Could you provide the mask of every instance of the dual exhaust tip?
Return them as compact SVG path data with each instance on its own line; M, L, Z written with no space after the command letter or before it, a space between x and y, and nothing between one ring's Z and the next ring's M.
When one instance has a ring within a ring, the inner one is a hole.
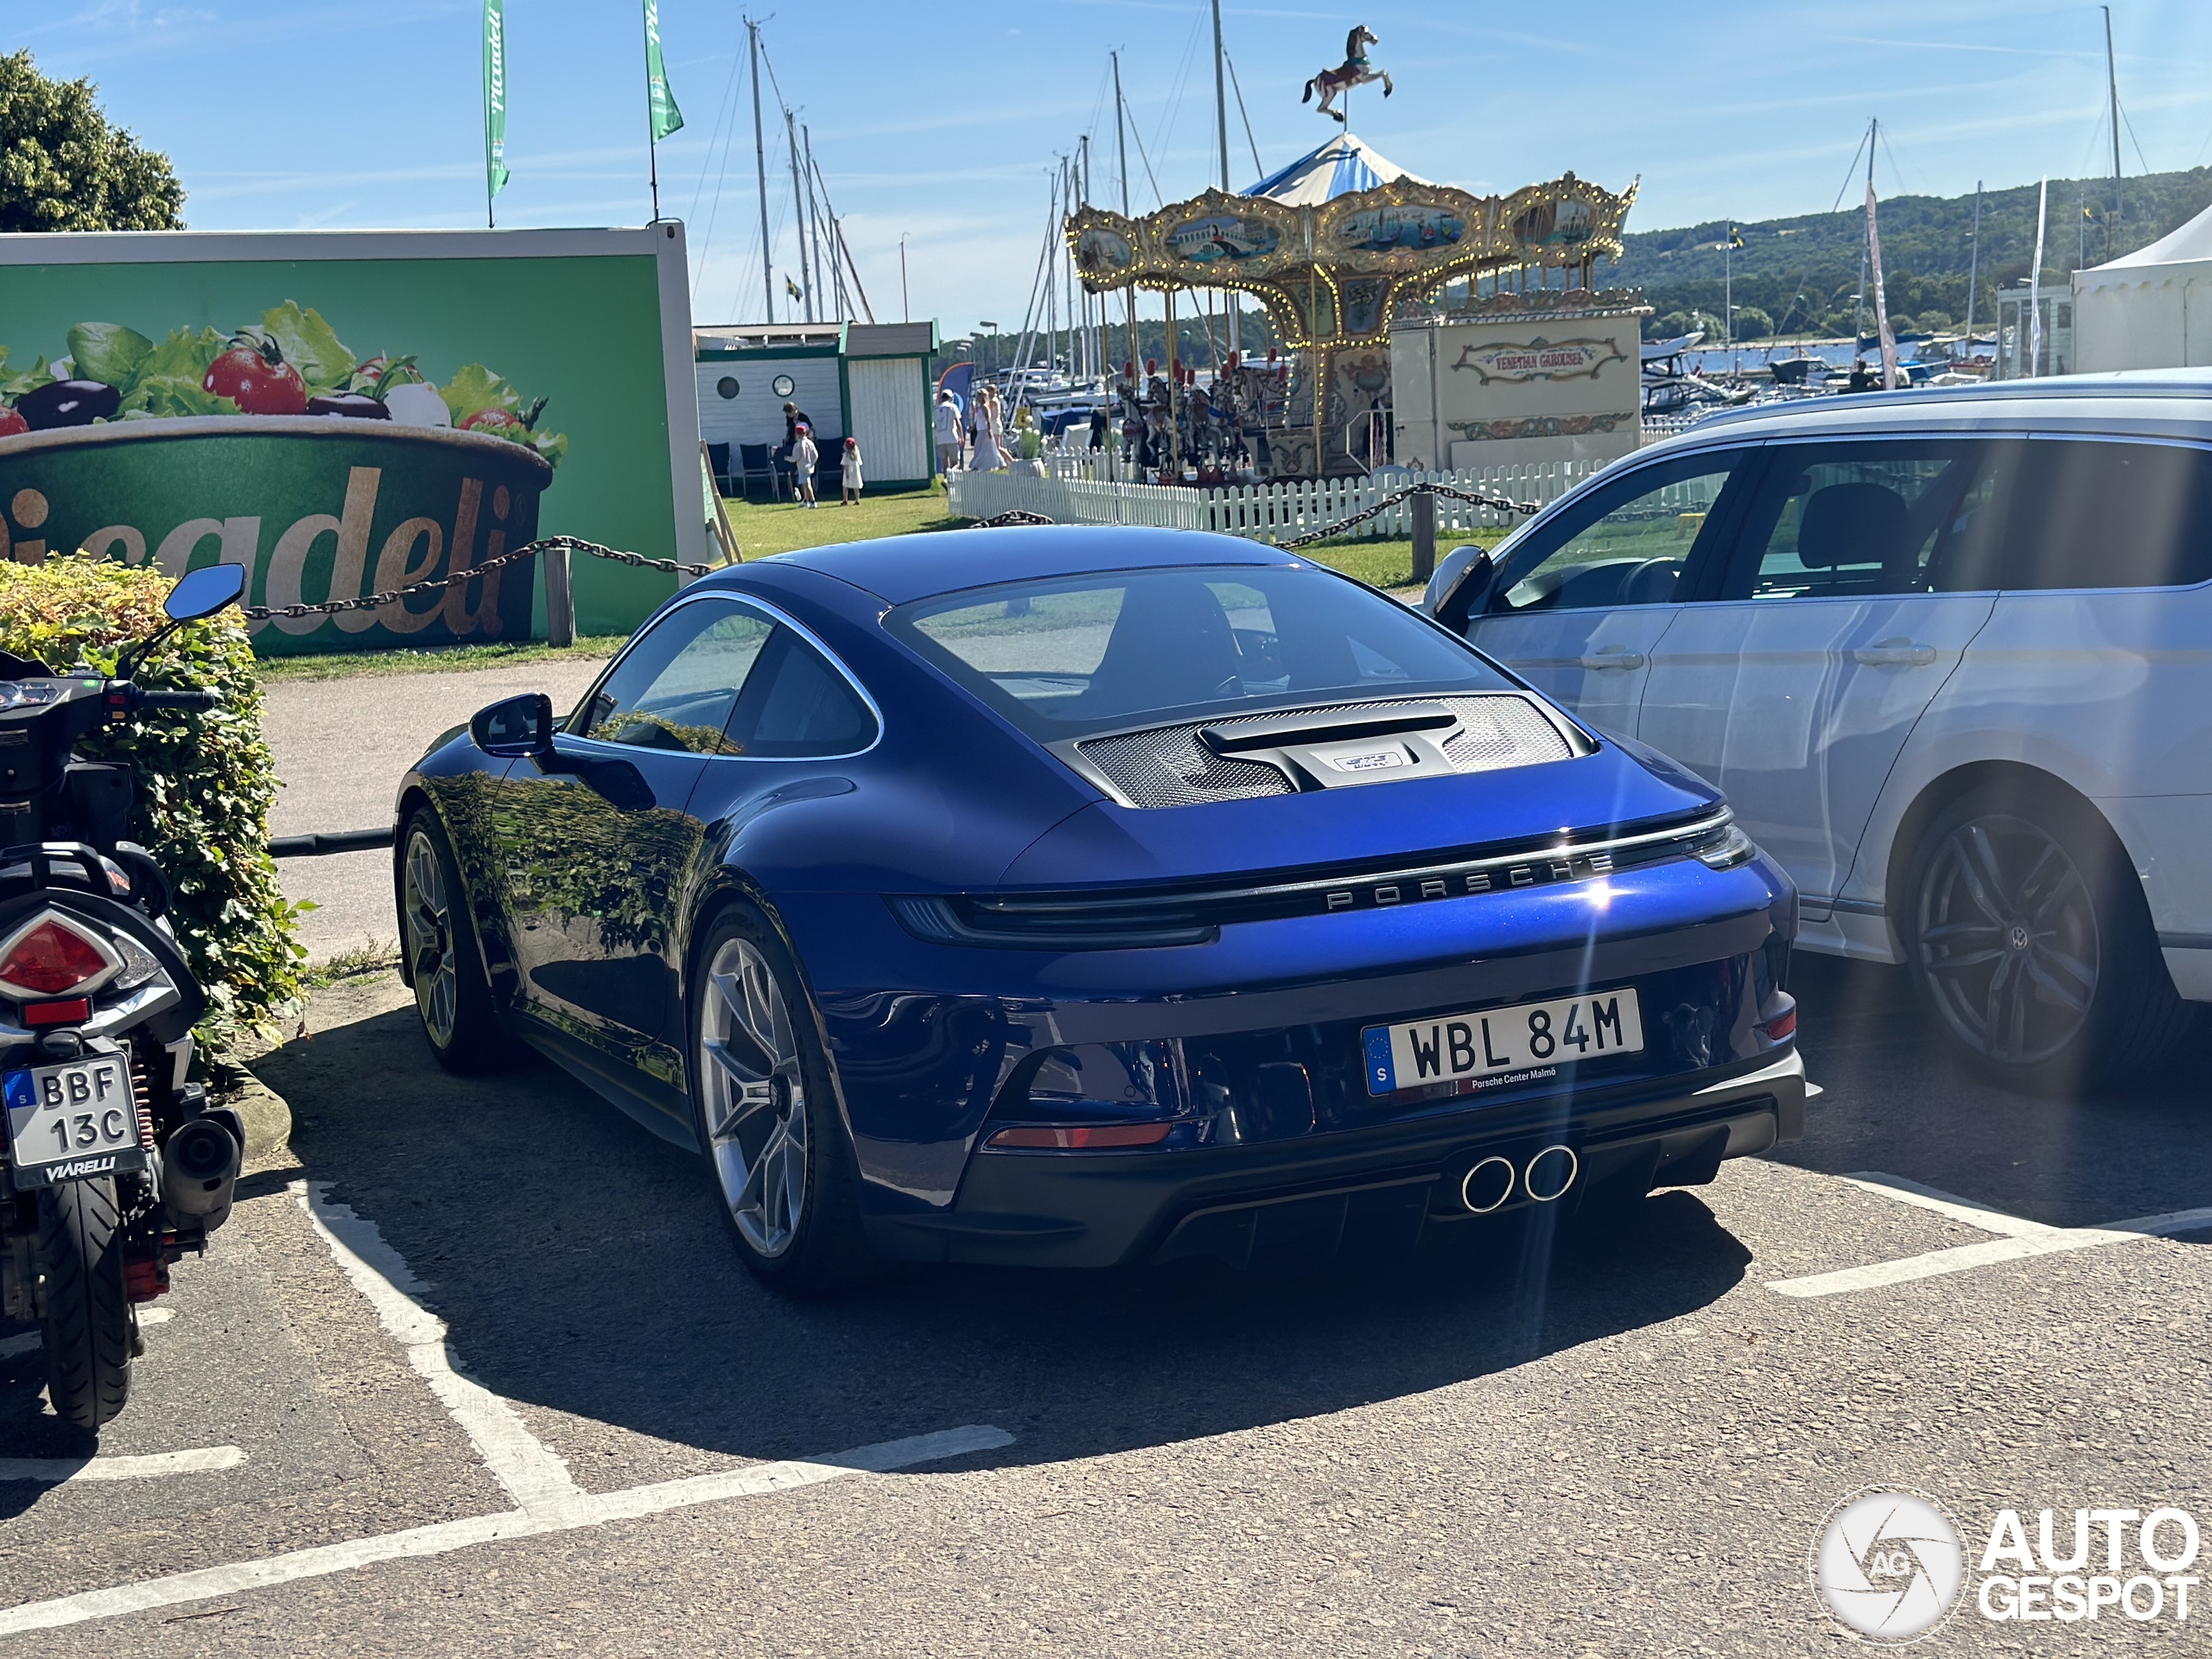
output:
M1474 1215L1485 1215L1501 1209L1519 1192L1539 1205L1560 1199L1572 1186L1579 1173L1579 1157L1570 1147L1556 1144L1540 1149L1521 1167L1503 1155L1493 1154L1478 1160L1461 1180L1460 1195L1465 1208Z

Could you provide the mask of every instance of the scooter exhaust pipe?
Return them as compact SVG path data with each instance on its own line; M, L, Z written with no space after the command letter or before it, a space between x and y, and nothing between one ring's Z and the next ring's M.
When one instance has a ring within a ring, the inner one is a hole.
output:
M210 1117L200 1117L186 1122L171 1135L163 1153L161 1185L163 1205L171 1219L181 1225L195 1220L211 1233L227 1220L233 1201L234 1186L242 1165L243 1148L226 1127Z

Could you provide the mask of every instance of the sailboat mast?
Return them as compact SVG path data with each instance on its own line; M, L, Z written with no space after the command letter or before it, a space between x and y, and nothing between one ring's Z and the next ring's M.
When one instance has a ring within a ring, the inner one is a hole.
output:
M1228 130L1226 119L1225 58L1222 26L1220 0L1211 0L1217 96L1217 136L1220 171L1220 187L1224 194L1231 193ZM1228 302L1227 342L1229 351L1235 354L1239 349L1239 306L1236 289L1224 290Z
M1978 274L1979 229L1981 215L1983 182L1978 179L1977 185L1970 256L1969 291L1965 334L1967 357L1971 360L1973 351L1973 336Z
M753 83L753 112L755 132L756 163L765 302L765 321L772 325L775 320L774 293L771 269L771 246L765 168L765 148L762 126L758 24L749 18L745 19L748 33Z
M2109 4L2101 8L2103 13L2107 46L2110 122L2112 129L2113 204L2111 221L2107 227L2107 259L2113 257L2114 241L2119 231L2121 217L2121 153L2119 109L2117 100L2116 79Z
M1126 126L1125 108L1118 64L1118 50L1110 54L1116 104L1117 149L1122 217L1128 219L1130 212L1128 171L1126 162ZM1133 385L1141 388L1142 382L1137 379L1135 368L1138 359L1138 340L1135 307L1135 287L1133 282L1125 288L1128 348Z
M1867 266L1868 241L1862 233L1861 259L1858 289L1854 303L1854 326L1853 353L1855 360L1865 336L1864 323L1864 307ZM1874 138L1878 135L1878 121L1877 118L1870 123L1866 186L1870 193L1873 190L1874 168Z
M817 321L815 312L815 286L807 251L807 221L801 190L799 153L795 122L788 107L784 111L787 131L787 145L790 154L794 211L793 230L800 268L800 283L805 321Z

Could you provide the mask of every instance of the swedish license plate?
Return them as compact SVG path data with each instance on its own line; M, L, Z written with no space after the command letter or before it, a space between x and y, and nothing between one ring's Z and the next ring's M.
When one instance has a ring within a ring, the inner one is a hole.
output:
M1562 1065L1643 1050L1644 1044L1637 993L1630 988L1472 1013L1366 1028L1363 1033L1370 1096L1443 1084L1506 1082L1551 1074Z
M77 1061L7 1073L0 1080L0 1098L5 1099L16 1186L24 1188L143 1167L137 1119L126 1056L118 1054L92 1055Z

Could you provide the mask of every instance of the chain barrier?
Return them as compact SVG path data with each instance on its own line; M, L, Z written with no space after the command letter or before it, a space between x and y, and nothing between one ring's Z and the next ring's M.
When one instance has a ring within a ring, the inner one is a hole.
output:
M1440 484L1419 484L1398 489L1351 516L1275 545L1281 550L1294 550L1340 534L1374 518L1415 495L1424 493L1446 497L1492 511L1530 516L1541 511L1544 504L1520 502Z
M541 539L442 577L418 582L399 588L318 603L274 607L243 607L243 614L250 620L334 614L378 608L423 594L435 593L543 552L564 549L635 567L687 576L702 576L715 567L645 556L564 536Z

